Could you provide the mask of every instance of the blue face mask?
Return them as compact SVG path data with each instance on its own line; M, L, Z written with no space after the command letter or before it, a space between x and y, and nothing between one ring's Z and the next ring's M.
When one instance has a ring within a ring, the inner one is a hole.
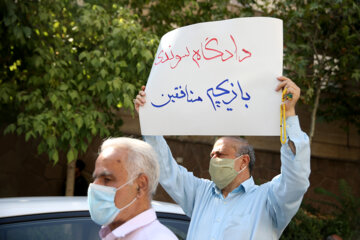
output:
M131 205L136 201L137 197L136 197L128 204L120 209L115 206L115 195L117 191L128 184L134 180L132 179L118 188L111 187L90 183L88 190L88 202L91 219L96 223L100 225L107 225L111 223L121 211L125 209Z

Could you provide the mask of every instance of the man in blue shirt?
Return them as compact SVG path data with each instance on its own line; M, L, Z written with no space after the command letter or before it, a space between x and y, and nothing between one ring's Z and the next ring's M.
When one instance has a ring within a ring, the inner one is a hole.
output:
M300 96L300 89L296 84L286 77L278 77L279 82L276 91L287 88L287 94L291 94L292 98L287 99L285 103L286 111L286 124L287 142L281 146L281 173L270 181L259 186L255 185L251 173L255 160L254 150L244 139L233 137L223 137L216 141L212 150L209 170L212 181L195 177L192 173L176 163L164 138L160 136L144 136L145 141L152 145L159 157L160 169L160 183L172 198L182 207L184 211L191 219L187 239L204 240L267 239L279 239L283 231L299 208L304 194L309 186L310 162L310 149L308 136L301 131L298 118L295 113L295 106ZM145 103L145 93L143 88L134 101L137 112Z

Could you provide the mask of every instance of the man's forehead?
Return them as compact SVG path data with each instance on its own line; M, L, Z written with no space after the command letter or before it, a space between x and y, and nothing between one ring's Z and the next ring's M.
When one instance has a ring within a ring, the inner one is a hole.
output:
M125 160L127 157L127 152L126 150L121 148L108 147L104 149L103 149L99 155L96 161L94 172L94 175L109 175L114 174L124 168Z
M99 154L104 158L108 158L112 155L116 154L116 151L114 147L109 147L105 149Z
M223 137L222 137L215 142L215 144L218 142L225 143L223 144L236 146L241 145L248 145L247 141L244 139L239 137L225 136Z
M217 151L226 150L230 149L235 150L237 149L237 145L241 144L241 142L236 140L236 139L229 137L223 137L219 139L215 142L213 149L213 151Z
M114 161L115 162L119 163L125 161L123 160L127 158L128 150L124 147L114 147L110 146L102 150L98 157L97 161L112 162Z
M228 145L224 144L224 142L220 140L219 140L216 142L215 143L213 147L212 152L216 152L223 151L227 148L228 148Z
M234 145L234 141L232 139L225 137L223 137L219 139L215 142L214 147L216 146L219 147L223 146L227 147L233 145Z

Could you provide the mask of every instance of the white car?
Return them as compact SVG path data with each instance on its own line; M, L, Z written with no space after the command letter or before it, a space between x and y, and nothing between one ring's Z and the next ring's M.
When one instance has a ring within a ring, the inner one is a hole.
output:
M0 240L58 240L69 240L73 239L80 240L96 240L100 239L98 233L100 226L96 224L91 220L86 197L23 197L19 198L0 198ZM165 225L176 234L179 239L186 239L186 236L190 220L179 206L175 204L156 201L152 201L152 206L156 211L159 221Z

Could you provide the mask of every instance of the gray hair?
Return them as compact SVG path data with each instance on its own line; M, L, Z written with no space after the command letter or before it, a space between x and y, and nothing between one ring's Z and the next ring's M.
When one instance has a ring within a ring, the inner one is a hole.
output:
M156 153L150 145L144 141L132 138L122 137L117 138L110 138L104 141L101 147L100 152L104 151L107 147L112 147L116 150L122 148L126 148L128 152L128 156L126 160L126 168L128 175L128 180L132 179L139 175L139 174L144 173L148 178L148 186L150 199L154 195L159 181L159 177L160 173L159 166Z
M249 155L250 160L249 163L249 168L250 174L251 174L255 164L255 153L253 147L249 144L247 140L243 138L234 136L226 136L220 138L229 138L233 140L234 140L234 146L236 150L236 156L246 155L245 154ZM235 143L237 142L238 144Z

